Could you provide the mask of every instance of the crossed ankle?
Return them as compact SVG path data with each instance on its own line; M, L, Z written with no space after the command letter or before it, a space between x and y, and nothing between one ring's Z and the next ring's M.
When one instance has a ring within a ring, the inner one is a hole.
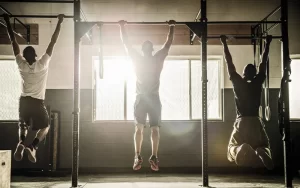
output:
M31 150L35 149L36 151L38 148L38 147L31 144L30 146L29 144L28 148L32 149Z
M152 158L158 158L157 155L153 155L153 154L149 157Z

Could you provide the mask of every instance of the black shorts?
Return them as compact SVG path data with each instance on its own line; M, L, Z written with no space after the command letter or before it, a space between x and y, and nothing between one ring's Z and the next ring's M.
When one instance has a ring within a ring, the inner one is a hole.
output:
M28 129L30 125L32 126L32 130L37 130L45 128L49 126L49 116L46 107L44 103L44 100L37 99L30 97L20 97L19 106L19 126L24 128L24 127Z
M160 126L161 120L161 104L159 95L137 95L134 107L134 112L135 120L136 124L141 124L145 125L146 124L147 116L148 115L150 127L159 126Z

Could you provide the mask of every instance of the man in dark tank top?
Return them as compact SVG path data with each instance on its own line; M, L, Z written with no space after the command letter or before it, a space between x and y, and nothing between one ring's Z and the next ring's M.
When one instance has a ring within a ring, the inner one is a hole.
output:
M240 166L260 167L264 166L270 170L274 167L272 159L269 140L265 130L265 126L259 115L260 100L262 89L262 85L266 77L265 71L267 62L269 57L269 48L272 40L272 36L267 36L265 49L263 55L262 60L259 66L259 71L257 75L256 67L252 64L246 65L243 72L243 77L238 74L233 63L232 58L227 45L227 37L223 35L221 38L221 42L224 48L224 54L228 72L231 81L233 85L237 116L237 118L234 124L234 128L229 142L227 156L229 161L234 162Z

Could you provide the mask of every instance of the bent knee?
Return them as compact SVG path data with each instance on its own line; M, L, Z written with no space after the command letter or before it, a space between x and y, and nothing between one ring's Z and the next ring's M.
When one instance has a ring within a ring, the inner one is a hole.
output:
M39 131L44 132L48 133L47 132L49 131L50 127L50 126L49 124L48 126L39 130Z
M136 132L143 132L144 126L143 124L136 124L135 129Z
M18 124L20 129L23 130L28 130L28 125L24 122L19 122L19 124Z
M151 127L151 132L155 133L159 133L159 126L155 126Z

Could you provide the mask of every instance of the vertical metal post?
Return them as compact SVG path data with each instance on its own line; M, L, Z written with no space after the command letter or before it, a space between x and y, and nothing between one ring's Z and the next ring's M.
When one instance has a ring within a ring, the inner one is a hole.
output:
M292 187L292 181L293 179L291 162L291 152L292 152L290 136L290 124L289 101L289 86L291 70L290 69L289 45L288 36L288 0L281 0L281 17L282 25L281 23L282 41L282 53L283 73L283 77L284 81L283 88L280 89L284 92L282 94L284 105L284 122L283 135L284 157L284 162L285 182L285 187L290 188Z
M79 26L78 22L80 22L80 0L74 0L74 79L73 98L74 102L73 119L73 142L72 163L72 187L74 188L78 187L78 177L79 157L79 126L80 104L80 43L81 37L79 33Z
M26 37L26 41L29 46L31 40L30 36L31 32L30 25L26 25L26 33L27 33Z
M207 29L206 4L206 0L201 0L201 20L200 18L201 24L201 49L202 69L202 177L203 187L208 187L209 182L208 177L208 145L207 124L207 81L208 83L207 76Z

